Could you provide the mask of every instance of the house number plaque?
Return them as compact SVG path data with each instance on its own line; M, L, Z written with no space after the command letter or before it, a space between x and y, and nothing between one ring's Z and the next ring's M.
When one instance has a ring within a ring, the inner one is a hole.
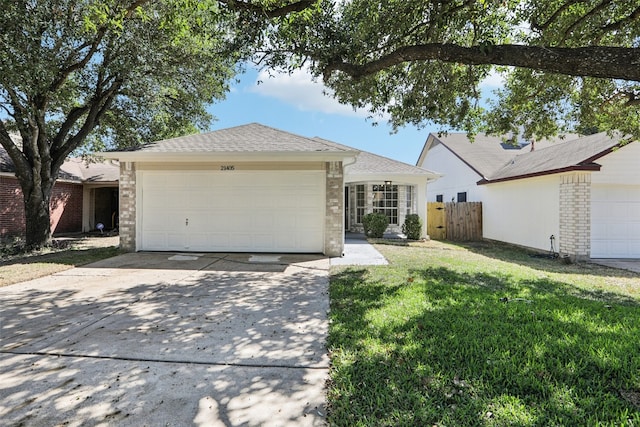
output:
M233 165L221 165L220 168L221 171L231 171L235 170L235 166Z

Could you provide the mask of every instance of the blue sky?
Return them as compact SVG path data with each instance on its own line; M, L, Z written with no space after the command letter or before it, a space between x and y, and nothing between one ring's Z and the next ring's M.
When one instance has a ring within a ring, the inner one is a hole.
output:
M232 88L225 101L210 106L209 110L218 120L212 124L211 131L255 122L282 130L308 137L319 137L415 165L429 132L436 132L440 129L435 126L418 131L415 127L406 127L392 135L390 125L380 120L378 126L372 126L372 121L366 119L367 115L366 111L355 111L349 106L341 105L331 97L322 93L324 86L320 83L314 83L308 75L302 71L297 72L292 75L279 75L271 77L250 68ZM489 81L487 85L493 86L497 82Z

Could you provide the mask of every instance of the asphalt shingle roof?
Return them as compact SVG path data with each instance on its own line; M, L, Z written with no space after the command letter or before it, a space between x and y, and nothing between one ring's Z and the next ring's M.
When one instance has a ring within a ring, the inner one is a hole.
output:
M117 182L119 179L119 165L117 161L107 160L103 162L89 163L80 158L69 158L62 164L58 179L82 182ZM0 172L11 173L15 173L15 169L13 163L4 147L0 146Z
M472 143L466 133L450 133L442 136L435 136L436 141L445 146L480 175L485 178L502 166L520 152L522 148L515 146L510 146L503 144L502 138L494 136L478 135Z
M154 142L127 151L151 153L189 153L270 152L317 152L340 151L352 151L352 149L338 148L321 140L304 137L255 123L204 133L185 136Z
M593 164L598 158L608 153L620 143L620 136L609 137L606 132L602 132L563 143L524 153L517 156L487 177L489 182L543 174L570 168L576 169L597 166Z
M356 162L348 166L349 173L354 175L365 174L387 174L410 175L414 175L435 174L423 168L405 163L365 151L362 151L358 153ZM313 139L344 149L352 149L349 147L317 137Z
M488 183L554 173L568 170L589 169L596 169L600 167L595 162L598 158L609 153L613 149L620 144L623 136L615 134L611 137L605 132L581 137L573 134L560 138L535 142L535 148L532 152L530 144L519 147L513 147L502 143L502 138L483 135L476 136L475 140L472 144L464 133L454 133L441 137L434 136L436 143L442 144L483 177L481 183Z

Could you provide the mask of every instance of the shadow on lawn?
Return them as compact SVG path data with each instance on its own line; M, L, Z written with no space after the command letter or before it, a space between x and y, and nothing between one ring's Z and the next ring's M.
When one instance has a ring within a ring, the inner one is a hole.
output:
M68 249L46 253L37 253L27 254L9 255L4 258L0 257L0 266L15 264L23 264L46 263L51 262L68 265L76 266L104 258L118 255L122 252L117 246L108 246L107 247L80 249Z
M332 279L332 323L329 345L333 355L332 387L329 392L331 408L330 421L337 425L367 424L388 425L543 425L627 424L640 421L640 356L638 350L640 319L637 301L613 294L594 294L546 278L513 283L507 275L465 274L441 267L410 270L411 282L394 283L361 270L345 270Z
M484 242L450 242L450 244L461 247L474 253L503 261L520 265L548 272L570 274L591 274L606 277L617 277L638 278L640 275L630 271L617 269L584 262L579 263L565 264L560 259L549 257L548 254L527 250L523 248L503 243Z

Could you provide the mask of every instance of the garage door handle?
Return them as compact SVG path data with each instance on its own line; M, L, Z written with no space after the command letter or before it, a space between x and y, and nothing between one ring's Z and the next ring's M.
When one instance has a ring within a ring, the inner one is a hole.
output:
M188 218L186 218L185 223L186 227L187 226L189 225L189 221Z

